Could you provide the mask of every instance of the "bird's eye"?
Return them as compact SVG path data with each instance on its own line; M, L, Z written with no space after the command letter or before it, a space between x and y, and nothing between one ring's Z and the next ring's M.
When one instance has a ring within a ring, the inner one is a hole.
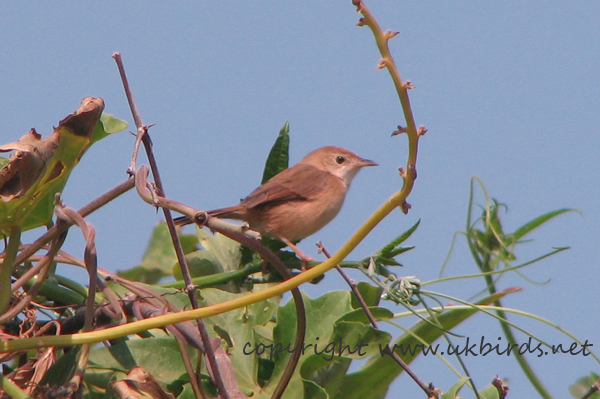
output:
M339 164L341 164L345 162L347 160L342 156L337 156L336 158L336 162Z

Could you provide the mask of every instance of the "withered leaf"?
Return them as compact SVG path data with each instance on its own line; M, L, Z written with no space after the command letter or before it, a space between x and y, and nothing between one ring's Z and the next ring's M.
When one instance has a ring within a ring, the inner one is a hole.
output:
M58 135L56 132L50 135L46 140L42 140L40 135L33 128L17 142L7 144L0 146L0 152L15 151L9 158L9 163L0 170L0 196L4 202L9 201L13 198L22 196L33 184L40 175L58 146Z
M136 366L131 371L124 379L117 381L111 382L112 387L117 396L121 398L125 398L140 397L156 399L172 399L175 397L170 393L166 392L160 385L159 381L155 377L140 366Z
M51 220L53 211L55 194L63 189L72 170L77 164L81 157L94 141L95 134L104 137L110 132L105 132L102 123L99 123L104 107L104 101L100 98L85 97L76 111L63 119L45 140L33 129L16 142L0 146L0 152L13 152L4 167L0 169L0 235L4 234L10 229L17 226L25 230L48 224Z

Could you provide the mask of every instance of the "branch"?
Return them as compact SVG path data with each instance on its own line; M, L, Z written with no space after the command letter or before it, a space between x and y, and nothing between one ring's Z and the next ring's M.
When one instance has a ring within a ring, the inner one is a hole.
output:
M136 145L129 170L129 174L135 172L135 165L140 139L144 145L157 188L161 196L165 193L155 157L152 150L152 143L148 134L148 126L144 125L132 95L125 72L120 53L116 52L112 54L117 64L123 83L125 91L131 110L138 132L136 139ZM196 289L192 283L189 271L171 213L169 209L163 207L163 211L173 244L186 286L192 308L197 309L199 305L196 293ZM197 322L199 331L206 350L205 354L212 369L214 374L214 381L220 396L226 399L233 398L227 390L217 363L213 347L210 344L210 338L202 320L198 318Z

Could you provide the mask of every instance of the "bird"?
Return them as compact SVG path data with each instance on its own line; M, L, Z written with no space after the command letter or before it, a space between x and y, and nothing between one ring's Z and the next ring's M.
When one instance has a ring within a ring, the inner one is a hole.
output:
M340 211L351 183L361 168L368 166L378 166L376 162L363 158L351 151L337 146L325 146L312 151L296 164L282 171L251 192L246 198L236 205L206 212L211 216L223 219L239 220L248 223L250 229L260 232L262 236L279 239L297 254L301 261L302 270L306 270L307 263L315 259L304 254L294 243L314 234L330 222ZM183 216L175 219L176 226L194 223L190 218Z

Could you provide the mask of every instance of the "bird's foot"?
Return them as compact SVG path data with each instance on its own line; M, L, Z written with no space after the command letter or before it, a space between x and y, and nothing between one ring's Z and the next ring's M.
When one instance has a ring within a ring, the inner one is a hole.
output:
M296 254L300 257L301 263L301 268L302 272L306 271L309 262L313 262L317 260L313 258L302 253L298 253Z
M301 261L301 269L304 273L307 269L308 262L312 262L317 260L305 254L293 243L289 240L283 237L279 237L289 248L293 250L300 259Z

